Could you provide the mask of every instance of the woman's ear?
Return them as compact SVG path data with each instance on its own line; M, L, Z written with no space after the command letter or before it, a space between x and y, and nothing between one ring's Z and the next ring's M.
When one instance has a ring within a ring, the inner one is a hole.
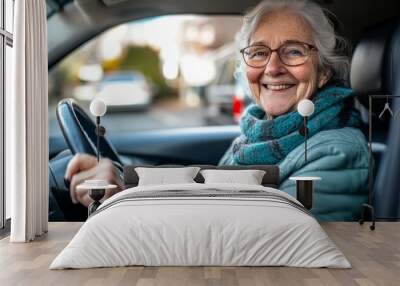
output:
M320 88L324 86L330 79L332 77L332 73L331 70L325 69L324 69L320 71L318 81L318 88Z

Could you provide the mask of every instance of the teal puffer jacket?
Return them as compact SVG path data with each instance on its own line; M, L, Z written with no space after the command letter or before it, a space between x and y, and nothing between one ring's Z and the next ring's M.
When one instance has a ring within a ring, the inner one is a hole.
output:
M362 204L368 201L368 173L369 159L368 146L365 137L360 130L353 128L345 127L347 128L329 130L320 132L308 139L307 144L307 165L304 164L304 144L300 145L288 154L286 158L279 163L280 171L280 185L279 189L295 197L296 183L288 178L292 176L318 176L323 179L315 182L314 189L314 203L311 212L315 215L317 219L325 221L347 221L359 219Z

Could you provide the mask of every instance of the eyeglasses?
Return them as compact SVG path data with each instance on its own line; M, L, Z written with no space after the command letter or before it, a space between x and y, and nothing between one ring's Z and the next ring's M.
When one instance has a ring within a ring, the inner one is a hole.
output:
M272 53L276 51L282 63L288 66L296 66L304 64L308 59L310 55L312 50L318 51L316 47L310 44L301 42L287 42L282 45L276 49L272 49L266 45L258 44L249 46L242 49L240 51L246 64L251 67L258 68L265 67L268 63Z

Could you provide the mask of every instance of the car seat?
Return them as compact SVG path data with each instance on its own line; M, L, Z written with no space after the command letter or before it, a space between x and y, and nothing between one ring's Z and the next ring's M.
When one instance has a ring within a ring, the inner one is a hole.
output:
M400 21L396 19L368 29L354 51L351 67L350 81L352 88L356 94L363 120L366 124L364 130L367 135L368 127L368 105L369 95L395 95L400 96ZM383 219L395 219L400 216L400 109L400 98L389 98L390 106L395 116L398 110L399 115L393 117L387 112L381 119L379 116L386 102L386 97L381 99L373 98L372 103L372 151L374 160L373 185L373 192L371 198L375 211L375 217Z

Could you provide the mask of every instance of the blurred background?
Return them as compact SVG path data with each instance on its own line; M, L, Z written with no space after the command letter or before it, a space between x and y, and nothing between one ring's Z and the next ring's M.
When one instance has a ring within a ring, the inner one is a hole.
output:
M49 136L60 134L55 113L57 104L61 99L72 97L87 110L91 100L97 97L105 101L109 110L102 121L108 132L146 130L168 128L236 124L245 106L251 102L251 98L245 94L242 86L234 76L238 51L235 50L234 37L241 25L241 16L202 16L181 15L156 17L133 22L115 27L94 38L87 44L81 47L49 71Z

